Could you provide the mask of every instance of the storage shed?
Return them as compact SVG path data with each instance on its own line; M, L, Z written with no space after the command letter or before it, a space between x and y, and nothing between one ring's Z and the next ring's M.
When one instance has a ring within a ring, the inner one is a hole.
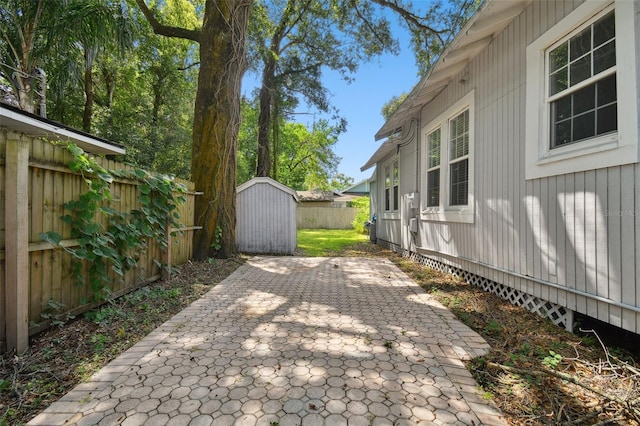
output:
M293 254L297 245L296 222L296 212L298 199L296 191L268 177L257 177L237 187L237 217L236 240L237 247L240 252L268 254Z

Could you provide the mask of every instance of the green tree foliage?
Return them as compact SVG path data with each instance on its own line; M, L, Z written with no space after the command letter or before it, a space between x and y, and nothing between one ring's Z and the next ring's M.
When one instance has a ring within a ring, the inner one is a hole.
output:
M334 190L338 191L342 191L348 188L354 184L354 179L341 173L336 173L331 179L329 183L329 187Z
M110 139L124 143L127 147L126 160L141 166L186 178L189 177L191 145L191 133L193 122L193 106L197 81L197 48L187 40L157 36L146 23L144 16L136 9L134 16L137 21L137 48L127 56L127 61L119 66L111 62L103 63L98 78L104 94L98 126L99 133ZM199 21L197 11L191 3L181 0L166 0L162 9L167 22L174 25L197 26Z
M131 37L127 8L120 1L100 0L2 0L0 4L0 72L12 86L21 109L34 113L36 104L43 115L46 86L43 82L44 75L54 92L54 97L59 96L69 79L78 78L85 93L84 98L82 126L85 130L90 131L94 99L93 82L91 75L96 59L104 50L123 51L130 45ZM51 55L50 52L65 52L65 55Z
M370 0L380 6L394 12L399 17L400 23L411 32L411 41L420 75L425 75L434 64L442 51L480 5L483 0L437 0L426 2L412 2L408 0Z
M199 44L199 71L194 109L193 142L191 153L191 178L203 195L196 199L195 212L196 222L203 227L194 235L194 257L199 260L212 256L226 257L235 254L236 192L236 156L241 117L241 83L246 67L245 47L251 0L208 0L204 3L202 23L195 27L165 23L163 15L155 8L150 9L145 0L135 0L156 34L192 41Z
M242 104L242 121L239 133L238 142L237 162L236 173L238 185L246 182L255 177L256 168L257 126L258 115L257 100L250 100L243 97Z
M249 33L253 50L251 66L262 77L259 92L258 145L257 176L271 176L272 156L279 157L278 153L271 153L273 143L271 139L277 137L272 131L283 111L279 104L301 95L307 104L324 112L329 111L328 91L322 84L322 71L328 69L339 71L347 80L360 63L386 51L396 51L397 43L391 36L389 21L369 2L340 0L331 2L331 7L327 7L326 0L266 0L254 2L252 23Z
M391 34L388 10L392 10L413 34L418 60L425 71L480 0L458 0L411 4L406 0L137 0L0 0L0 84L10 84L23 110L34 111L39 101L36 70L43 69L48 76L47 110L51 118L126 145L126 160L144 167L191 178L205 195L196 199L196 220L203 228L194 239L195 257L224 256L235 253L235 181L270 174L297 187L326 188L339 181L334 170L338 160L331 148L346 122L334 117L332 123L318 121L312 129L288 121L300 101L319 111L337 115L321 82L323 70L336 70L349 80L359 64L385 51L396 51L397 45ZM241 79L248 68L262 78L255 102L240 107ZM241 108L247 125L240 128Z
M279 156L279 169L278 174L280 182L296 190L301 190L313 188L322 189L329 189L328 184L331 177L336 171L336 167L340 160L331 149L337 141L337 131L326 121L322 120L314 124L313 128L309 130L305 124L288 122L282 126L282 132Z
M393 96L388 102L384 104L381 110L381 114L385 120L388 120L398 108L407 97L408 95L406 92L398 96Z
M281 116L277 126L278 156L274 164L277 168L272 170L278 181L297 190L305 190L310 188L325 189L335 189L349 186L353 179L338 173L336 169L340 159L332 150L342 129L341 125L333 126L326 120L319 120L310 127L301 123L287 121ZM258 118L258 99L251 101L243 99L243 119L239 134L238 143L237 167L236 172L238 183L243 183L255 177L257 129L256 125Z
M370 218L370 197L358 197L349 203L349 206L357 209L355 218L352 224L355 231L362 233L366 233L365 224Z

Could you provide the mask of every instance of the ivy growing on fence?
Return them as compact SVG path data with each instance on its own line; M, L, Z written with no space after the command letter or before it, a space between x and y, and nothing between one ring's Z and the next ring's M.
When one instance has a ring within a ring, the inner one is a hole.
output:
M130 170L107 170L75 144L68 142L65 146L74 157L69 166L72 171L81 175L88 188L78 199L65 203L64 208L70 212L62 216L61 220L71 225L72 238L76 239L78 245L62 246L62 236L54 231L40 234L41 239L65 250L73 256L72 273L79 286L90 285L93 296L96 300L106 300L110 297L109 285L113 279L110 270L120 277L124 276L125 272L135 267L138 261L145 253L149 239L155 241L165 250L168 244L167 231L169 227L178 227L180 218L176 208L185 201L186 187L169 176L158 174L153 174L138 168ZM110 186L117 178L137 185L140 207L127 212L122 212L112 206L114 199Z

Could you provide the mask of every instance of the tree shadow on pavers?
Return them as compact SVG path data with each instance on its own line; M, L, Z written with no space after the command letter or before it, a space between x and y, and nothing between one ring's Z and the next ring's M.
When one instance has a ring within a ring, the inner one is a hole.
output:
M385 261L342 258L257 258L247 264L233 283L221 287L200 301L202 319L194 312L194 320L205 324L176 338L176 342L192 342L184 347L196 364L207 366L206 381L216 378L215 386L222 396L219 403L235 407L234 398L244 398L251 392L262 397L272 411L277 405L268 395L295 401L272 415L285 415L307 403L307 414L331 415L344 413L342 398L352 403L351 415L375 416L428 420L439 411L441 418L457 411L459 421L478 421L471 407L482 402L476 395L475 384L459 359L469 357L465 347L475 353L462 339L476 338L475 333L458 323L445 308L430 303L428 296L390 263ZM452 343L452 339L460 339L459 345Z
M241 420L266 424L273 422L299 424L301 419L331 418L339 424L349 417L349 422L367 424L376 417L391 421L427 421L481 423L483 406L475 393L475 382L468 377L451 340L465 331L448 319L448 311L430 303L422 291L387 260L350 258L254 258L204 296L157 329L123 355L139 354L126 369L120 358L100 372L95 389L81 386L61 400L71 416L85 415L81 420L98 423L100 416L116 423L133 416L146 417L148 422L188 421L198 415L211 418L216 425Z

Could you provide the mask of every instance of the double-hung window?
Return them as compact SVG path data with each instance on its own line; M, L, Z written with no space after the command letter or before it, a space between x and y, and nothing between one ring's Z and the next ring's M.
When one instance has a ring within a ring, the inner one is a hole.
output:
M399 165L398 160L394 160L391 164L387 165L384 169L384 175L385 187L384 191L385 203L385 211L391 212L399 210Z
M396 211L399 209L399 173L398 162L397 160L393 162L393 210Z
M468 202L469 164L469 111L468 109L450 120L449 141L449 168L450 172L449 185L449 205L454 206L466 206Z
M638 11L633 1L617 0L607 5L600 2L585 2L527 46L525 177L531 179L638 162L638 122L636 50L638 46L638 36L633 17Z
M474 91L471 91L434 120L427 125L424 150L425 154L423 161L426 179L423 184L423 192L425 196L423 202L422 219L427 220L434 220L470 223L474 221L473 184L473 123Z
M551 126L550 149L554 149L601 135L617 131L616 46L615 13L612 9L595 21L590 23L578 33L562 41L549 49L547 54L548 72L548 100Z
M427 135L427 188L426 193L427 197L426 202L426 207L436 207L440 205L440 181L441 131L440 127Z
M389 211L392 210L391 207L391 183L390 166L386 166L385 169L385 211Z

